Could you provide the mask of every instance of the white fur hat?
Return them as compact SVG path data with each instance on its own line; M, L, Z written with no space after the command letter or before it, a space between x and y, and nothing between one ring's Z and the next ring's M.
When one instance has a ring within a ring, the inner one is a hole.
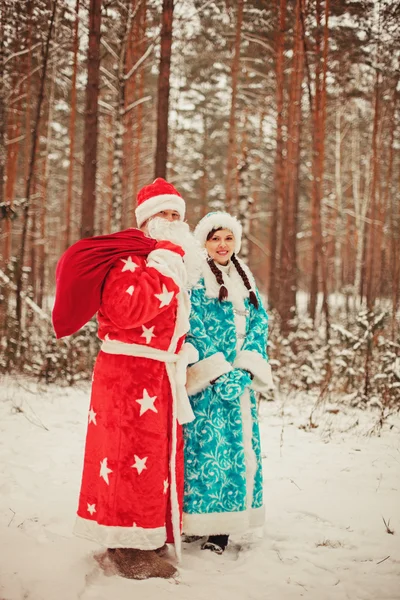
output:
M209 233L213 230L221 228L231 231L235 239L235 254L238 254L241 246L242 226L240 222L233 216L226 212L220 211L215 211L209 213L199 221L194 231L194 235L202 247L204 247Z

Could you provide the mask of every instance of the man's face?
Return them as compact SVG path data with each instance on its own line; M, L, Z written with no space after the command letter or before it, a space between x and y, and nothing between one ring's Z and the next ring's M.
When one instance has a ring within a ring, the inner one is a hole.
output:
M166 209L159 212L152 216L143 223L140 228L143 231L148 235L148 226L150 221L156 218L161 218L166 220L170 222L179 221L180 219L180 214L175 210Z
M180 220L180 214L175 210L166 209L166 210L159 211L159 212L152 217L150 218L160 217L165 219L169 221L175 221Z

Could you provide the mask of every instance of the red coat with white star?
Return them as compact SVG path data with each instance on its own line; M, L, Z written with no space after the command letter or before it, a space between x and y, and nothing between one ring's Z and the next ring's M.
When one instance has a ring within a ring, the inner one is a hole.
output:
M157 248L146 258L131 256L118 260L107 276L103 289L101 306L98 313L99 337L105 341L96 361L94 369L82 481L75 533L111 548L126 547L148 550L157 548L173 540L173 521L179 525L183 491L183 446L181 428L174 413L174 381L163 355L173 357L181 348L188 325L188 299L181 285L183 264L180 253Z

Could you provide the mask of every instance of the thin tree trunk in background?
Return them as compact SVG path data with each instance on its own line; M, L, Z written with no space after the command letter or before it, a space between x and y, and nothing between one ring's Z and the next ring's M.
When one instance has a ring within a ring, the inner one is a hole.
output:
M102 0L90 0L89 11L89 34L88 57L88 76L86 90L85 124L84 131L84 156L81 213L81 237L91 237L94 233L96 197L97 148L98 142L98 107L100 72L100 49L101 27L101 12Z
M31 187L33 180L39 129L40 128L41 110L44 96L44 92L50 46L56 14L58 0L53 0L53 5L46 42L44 50L42 68L35 120L32 138L31 157L30 157L28 177L26 181L25 200L23 211L23 225L20 249L16 271L16 318L19 328L21 325L21 311L22 307L21 300L23 267L24 263L30 204Z
M341 108L342 98L338 96L336 104L335 133L335 197L336 201L335 206L335 216L334 225L335 229L334 244L334 289L336 293L340 292L342 280L341 276L342 260L342 241L344 216L343 211L342 169L342 154L341 150L342 146L341 119Z
M261 175L262 165L260 153L257 153L254 159L254 177L252 178L251 193L253 201L251 205L252 219L252 235L259 239L260 229L260 220L257 216L257 214L260 210L260 197ZM258 135L258 146L261 150L264 140L264 122L266 113L264 107L261 107L260 111ZM256 259L260 256L264 266L265 264L265 260L264 255L259 256L257 245L253 243L249 245L249 251L248 258L249 264L253 264L253 258L258 262L260 261ZM263 270L263 274L265 275L263 292L268 288L270 272L269 261L270 257L268 257L268 263Z
M38 280L36 288L36 302L39 307L43 309L43 301L45 296L47 263L48 257L47 230L46 224L47 216L48 188L50 173L50 160L53 116L57 66L57 61L54 55L53 61L50 85L50 89L48 93L47 122L46 142L44 151L42 176L40 216L39 239L37 251L38 265L37 274ZM56 17L55 24L55 37L54 42L57 43L57 24L58 20Z
M326 87L329 37L329 13L330 11L329 0L325 0L323 50L323 65L321 95L320 116L320 125L319 150L318 173L320 209L319 220L319 244L320 256L321 278L323 296L322 303L322 310L325 315L326 329L326 341L329 342L330 336L330 320L328 294L328 256L322 225L321 204L324 193L325 140L326 118L326 102L327 98Z
M251 195L251 188L250 179L247 136L248 122L248 109L246 106L244 113L244 121L242 129L242 137L240 162L237 169L238 177L237 190L238 188L238 218L242 224L243 230L241 252L241 257L247 264L249 257L249 236L251 232L251 219L252 215L253 199Z
M321 79L322 78L321 67L321 0L316 0L316 22L315 45L316 68L315 75L315 92L312 110L313 141L312 168L313 179L312 184L311 209L311 272L310 291L309 312L312 319L315 322L318 295L318 281L319 263L321 251L321 239L320 235L321 225L321 192L320 169L320 156L321 138L323 134L321 130L322 121L321 116L321 96L322 92Z
M172 28L173 20L174 0L163 0L162 13L161 38L161 46L158 85L157 122L157 131L155 161L155 178L161 177L165 179L167 172L168 146L168 127L169 105L170 83L171 50L172 46Z
M11 113L8 125L8 144L7 149L6 172L5 197L6 204L10 218L5 218L4 237L4 243L3 256L6 264L11 256L11 243L12 221L11 217L13 212L15 186L17 175L17 168L20 149L20 142L19 138L21 133L22 123L22 94L19 94L15 108L11 102Z
M102 233L111 233L112 221L112 201L113 197L112 192L113 168L113 151L114 153L113 138L114 120L112 114L109 114L107 120L108 128L107 137L106 135L107 143L107 182L108 200L106 216L104 228Z
M370 219L368 240L366 256L366 291L367 307L372 310L376 297L376 256L377 252L376 243L377 227L376 223L377 217L377 192L379 184L380 172L379 157L378 153L379 149L379 141L378 137L379 133L380 115L380 73L377 68L376 73L374 108L374 117L372 139L371 171L372 173L370 199L370 211L369 215Z
M392 322L391 326L392 332L392 339L395 341L398 327L397 320L397 311L399 307L400 281L399 282L400 271L399 267L400 263L399 257L400 243L400 214L399 203L395 202L393 190L393 169L395 146L395 135L398 126L397 113L397 106L398 96L397 89L400 77L396 77L393 88L392 111L391 118L389 119L390 129L389 160L386 183L384 204L385 208L389 213L390 243L390 249L391 263L388 270L390 274L391 281L392 303ZM397 208L397 214L394 213Z
M226 177L225 202L228 210L233 210L236 197L233 193L232 188L235 180L236 164L235 156L236 130L235 124L236 122L236 103L238 83L238 76L240 60L241 35L242 29L244 0L238 0L237 5L237 14L236 31L234 49L234 53L231 72L231 85L232 89L229 126L227 156Z
M134 145L134 133L135 117L137 110L135 108L128 111L124 116L123 148L122 167L122 227L125 228L131 223L131 203L134 173L134 161L131 159L135 152ZM128 23L125 56L125 74L129 73L132 68L138 60L140 52L139 46L140 26L140 7L138 7L139 12L133 20L130 15L137 12L137 0L130 0L129 9L129 13L130 23ZM126 81L124 99L124 112L138 98L137 85L137 71L135 70L130 78Z
M134 141L134 159L133 174L132 207L134 208L136 204L136 199L139 188L139 180L141 169L141 156L142 148L143 126L143 106L141 102L137 108L136 137ZM140 40L139 51L142 57L146 51L146 30L147 22L146 17L147 11L146 4L146 0L143 0L141 7L140 16L139 34ZM138 98L141 99L144 95L144 67L142 66L139 72L139 93ZM135 213L132 209L132 215ZM133 219L132 217L131 222L132 224Z
M365 249L365 232L366 230L365 219L368 209L369 202L370 170L365 169L365 185L361 188L361 183L362 163L360 137L360 129L361 125L360 110L358 106L354 105L352 120L351 161L352 197L354 202L355 216L356 251L355 264L354 282L353 286L354 296L362 301L363 293L363 269Z
M126 125L130 116L130 108L126 101L127 86L132 77L135 76L131 86L135 87L136 71L128 78L132 65L127 64L127 52L133 33L133 29L137 34L137 25L133 28L132 23L137 19L138 5L134 9L131 3L129 4L127 17L121 11L120 20L118 54L119 60L116 85L117 93L114 126L115 133L114 138L113 168L112 191L112 230L117 230L122 228L126 223L124 195L124 181L123 172L127 169L128 161L128 150L126 146L128 139ZM129 56L130 61L135 59L136 54ZM129 148L129 157L132 153L132 148ZM134 88L130 90L134 94Z
M6 12L9 6L5 3L0 4L0 204L3 204L5 200L4 186L5 178L6 152L5 138L6 132L6 117L5 100L4 96L5 92L5 46L4 42L6 23Z
M79 10L80 0L76 0L75 11L74 33L73 46L73 69L71 85L71 102L69 126L69 162L68 173L67 196L65 216L65 233L63 246L65 250L71 243L71 218L73 199L73 191L74 171L75 155L74 157L75 143L76 117L77 111L77 88L76 84L77 78L77 64L79 44Z
M208 155L209 137L207 117L206 113L202 113L203 128L202 149L201 168L202 172L200 192L200 219L206 215L208 210L208 200L207 196L208 192Z
M274 308L279 302L279 261L278 250L280 241L280 237L278 229L281 223L285 184L283 125L284 93L284 60L285 38L286 16L286 0L279 0L279 25L276 37L276 104L277 108L276 137L276 144L274 192L272 200L271 240L270 245L270 266L269 289L268 299L270 308Z
M296 14L294 43L289 100L287 156L287 179L282 219L282 229L280 262L280 279L281 291L279 308L282 321L282 330L285 335L290 329L290 320L296 312L297 271L297 244L298 192L298 184L300 149L301 109L302 88L304 65L304 51L302 19L304 0L296 0Z

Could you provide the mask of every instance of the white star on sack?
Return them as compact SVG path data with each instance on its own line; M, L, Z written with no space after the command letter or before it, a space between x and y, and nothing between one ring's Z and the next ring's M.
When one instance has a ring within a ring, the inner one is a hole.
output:
M158 396L150 397L146 389L144 389L143 392L143 397L142 399L138 399L135 401L141 405L140 412L140 416L141 416L148 410L150 410L156 413L158 412L155 406L154 407L154 403Z
M90 514L92 515L96 512L96 508L95 506L97 505L93 504L89 504L88 502L87 507L87 509Z
M131 464L131 468L136 468L139 475L145 469L147 469L146 464L147 458L149 457L140 458L136 455L135 456L134 454L135 462L132 466Z
M164 480L163 484L164 486L164 492L162 493L166 494L169 486L168 480Z
M95 423L93 424L97 425L96 418L96 414L98 414L93 411L93 408L90 408L89 412L88 423Z
M126 290L126 294L127 293L132 296L132 295L134 291L134 286L132 285Z
M140 337L144 337L146 341L146 344L149 344L154 336L155 337L157 336L153 333L155 326L153 325L152 327L148 328L144 325L142 325L143 332Z
M162 293L154 295L160 300L160 304L159 308L169 305L174 295L173 291L169 292L165 284L163 284L162 289Z
M122 267L122 272L127 271L134 272L138 266L137 264L133 262L131 256L129 256L128 259L121 259L124 264L123 269Z
M100 461L100 472L99 476L103 478L105 482L109 485L109 483L108 474L113 472L112 470L108 468L107 463L107 458L104 458L103 461Z

